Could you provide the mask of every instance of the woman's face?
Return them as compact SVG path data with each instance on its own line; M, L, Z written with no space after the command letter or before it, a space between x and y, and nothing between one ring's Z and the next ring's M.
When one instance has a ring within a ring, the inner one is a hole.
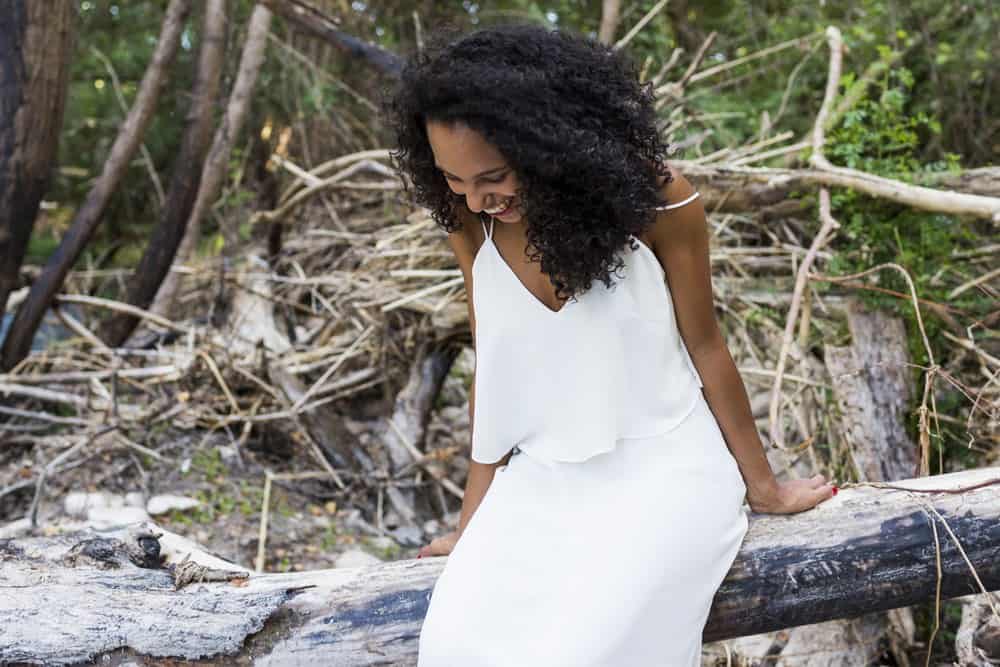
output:
M468 209L477 214L483 211L504 223L516 223L522 220L521 203L515 192L519 187L517 176L496 147L487 142L481 134L464 124L450 125L431 121L426 124L427 133L436 165L453 192L464 197Z

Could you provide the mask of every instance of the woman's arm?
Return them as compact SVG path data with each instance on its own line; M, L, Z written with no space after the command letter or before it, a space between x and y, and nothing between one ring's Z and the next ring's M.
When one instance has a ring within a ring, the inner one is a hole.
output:
M508 451L501 459L494 463L479 463L470 458L466 484L464 491L458 527L456 531L458 536L462 534L486 493L493 480L497 468L507 464L512 453ZM475 383L473 374L473 383L470 392L470 436L472 431L475 400Z
M498 467L506 465L512 453L509 452L496 463L479 463L469 458L469 466L458 526L454 533L437 538L418 552L420 557L427 555L447 555L465 529L489 488ZM474 240L474 232L470 231L479 222L471 213L463 218L464 227L451 233L447 236L447 242L455 256L463 275L467 297L469 321L475 348L475 312L473 300L472 277L471 268L478 246L483 240ZM469 399L469 412L470 436L474 425L475 387L475 379L474 374Z
M771 469L755 424L746 390L717 323L713 301L707 220L701 198L676 208L660 211L648 234L654 252L664 268L674 305L679 330L702 380L704 395L746 482L748 503L757 512L789 513L807 509L834 495L833 487L821 476L779 484ZM667 202L682 202L696 191L677 170L672 170L673 180L663 186L662 193Z

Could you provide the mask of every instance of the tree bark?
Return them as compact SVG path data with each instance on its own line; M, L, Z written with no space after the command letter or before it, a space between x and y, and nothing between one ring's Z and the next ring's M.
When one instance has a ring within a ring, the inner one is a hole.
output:
M235 654L260 665L327 664L333 665L414 664L420 627L434 586L447 557L397 561L371 567L284 574L252 574L228 583L248 570L219 560L176 535L164 534L153 546L147 532L86 533L54 538L0 540L0 660L67 664L129 649L142 656L194 659ZM751 515L751 527L733 566L716 595L703 638L711 641L893 608L933 599L937 583L936 553L940 553L942 598L952 598L980 590L947 529L953 530L987 590L1000 590L1000 467L898 482L909 490L863 487L849 488L811 510L793 515ZM196 583L177 589L179 560L190 552L192 561L210 569L197 568L192 575L215 583ZM162 552L168 569L157 568L155 557ZM580 581L583 600L587 582Z
M984 594L961 599L963 605L960 625L955 634L955 643L957 664L965 666L984 666L1000 664L1000 620L995 613L994 608L995 602L991 603Z
M1000 167L983 167L964 171L954 174L945 172L938 174L928 174L923 176L922 185L945 187L959 191L993 197L1000 197Z
M0 116L0 318L4 313L9 295L18 285L19 271L25 255L42 198L48 187L57 150L68 85L68 67L74 43L76 13L75 4L61 0L10 0L0 14Z
M29 295L18 311L0 351L0 369L10 369L28 354L32 339L63 281L98 226L107 203L125 172L141 141L144 132L151 120L162 85L178 48L179 38L191 6L191 0L171 0L152 60L143 78L135 103L120 129L101 174L74 218L69 229L37 280L33 284Z
M154 231L130 283L127 303L145 310L152 302L170 268L183 237L198 194L202 168L208 148L214 121L225 51L226 5L225 0L207 0L204 7L199 55L191 105L180 149L177 155L162 217ZM104 325L101 337L110 347L120 346L134 330L139 321L133 314L119 312Z

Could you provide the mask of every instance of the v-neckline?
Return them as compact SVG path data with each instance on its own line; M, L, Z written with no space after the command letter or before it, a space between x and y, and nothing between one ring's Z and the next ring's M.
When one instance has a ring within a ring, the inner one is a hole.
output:
M529 299L537 304L540 308L553 317L562 315L568 306L575 302L572 298L565 301L559 310L553 310L544 302L539 298L523 283L503 256L493 241L490 234L486 233L484 243L490 244L497 257L504 266L506 270Z
M473 269L477 263L485 245L489 243L497 257L509 274L517 284L519 289L524 292L526 296L551 317L561 316L571 304L578 302L579 298L566 300L559 310L553 310L526 287L508 263L495 244L492 237L492 223L491 230L486 230L484 224L484 242L477 251L473 261ZM639 252L648 252L656 262L657 266L665 277L662 267L649 245L637 236L630 234L630 238L635 240L641 248Z

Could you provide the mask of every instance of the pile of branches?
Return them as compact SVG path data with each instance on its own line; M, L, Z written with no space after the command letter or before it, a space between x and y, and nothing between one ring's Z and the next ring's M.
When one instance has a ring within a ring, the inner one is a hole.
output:
M38 448L39 475L64 473L107 448L157 457L191 432L224 434L239 451L262 429L280 424L308 447L311 459L301 466L333 481L361 472L389 488L411 476L412 489L428 477L446 492L460 498L460 480L450 479L448 461L468 456L467 378L471 353L463 280L441 231L424 210L412 211L396 200L401 184L387 167L385 151L346 156L308 172L287 165L304 176L283 195L280 207L257 215L257 224L284 225L286 240L277 254L251 242L233 256L175 268L182 276L181 309L190 315L173 320L137 310L144 323L126 347L108 348L93 332L104 314L130 306L88 295L106 290L123 275L112 271L75 271L55 313L72 337L33 354L0 379L4 439ZM835 340L851 290L863 286L863 277L836 280L841 286L819 292L822 279L810 269L832 255L816 244L811 220L790 214L775 222L757 212L712 212L709 216L717 307L761 426L775 444L795 452L786 465L808 454L813 467L824 468L811 444L832 443L828 405L832 378L819 357L810 353L809 328ZM927 375L946 379L969 394L969 437L988 441L996 423L998 361L974 341L954 333L955 350ZM426 430L449 371L464 349L465 375L455 372L448 425L439 424L432 439ZM356 414L371 403L382 405L382 419L369 419L368 434L330 427L330 421ZM16 481L0 493L33 488L38 478ZM421 515L399 496L402 516ZM780 316L794 306L800 319Z

